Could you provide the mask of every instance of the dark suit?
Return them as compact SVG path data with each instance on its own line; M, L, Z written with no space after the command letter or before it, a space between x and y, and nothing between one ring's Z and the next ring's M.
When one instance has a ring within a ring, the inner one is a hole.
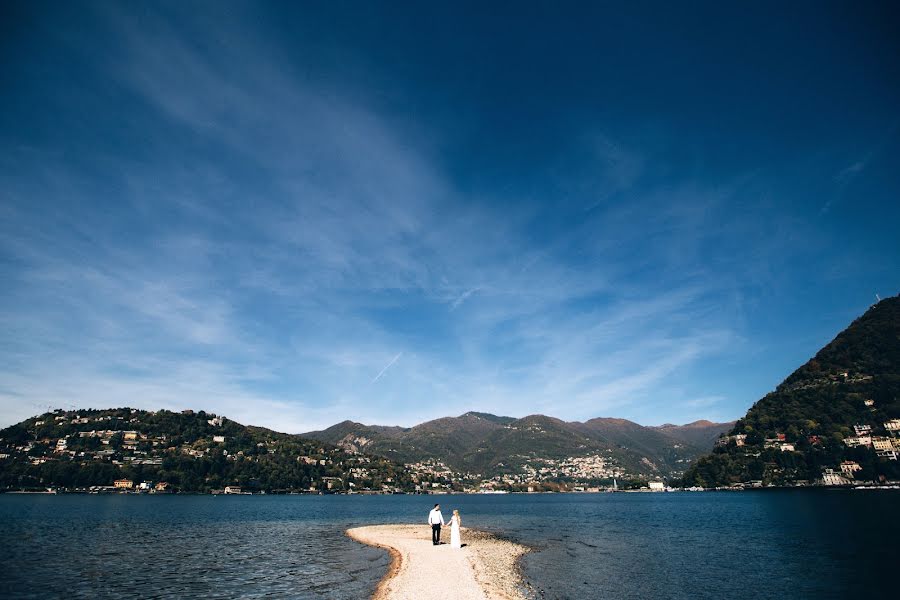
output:
M432 527L432 541L434 545L440 544L440 533L443 522L443 517L439 509L435 508L429 513L428 522Z
M438 545L440 542L441 524L432 524L432 541L434 545Z

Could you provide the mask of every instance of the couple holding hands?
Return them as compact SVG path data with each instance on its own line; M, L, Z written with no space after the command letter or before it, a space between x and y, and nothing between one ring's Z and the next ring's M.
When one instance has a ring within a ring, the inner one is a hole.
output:
M446 524L442 515L439 504L435 504L428 516L428 522L431 526L432 530L432 541L433 545L440 545L441 527ZM460 528L461 522L460 516L458 510L454 510L450 521L451 535L450 545L454 548L461 548Z

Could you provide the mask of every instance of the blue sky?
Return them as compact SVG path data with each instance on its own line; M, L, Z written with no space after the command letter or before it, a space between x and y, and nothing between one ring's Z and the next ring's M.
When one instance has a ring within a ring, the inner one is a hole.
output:
M345 419L400 425L476 410L519 416L540 412L568 419L619 416L645 424L736 418L875 301L900 292L900 79L897 8L869 3L674 7L639 3L628 9L594 5L335 3L5 3L0 23L0 426L54 407L200 408L291 433L314 429Z

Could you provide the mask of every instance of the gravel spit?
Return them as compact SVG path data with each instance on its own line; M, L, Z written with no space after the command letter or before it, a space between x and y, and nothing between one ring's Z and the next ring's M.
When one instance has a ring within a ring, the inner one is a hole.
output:
M430 526L397 524L359 527L347 530L347 536L362 543L387 549L392 555L392 564L376 590L372 600L526 600L527 589L517 565L518 558L526 552L528 548L483 532L462 527L461 534L464 548L454 549L447 543L437 546L432 545ZM449 528L444 528L442 537L449 538Z

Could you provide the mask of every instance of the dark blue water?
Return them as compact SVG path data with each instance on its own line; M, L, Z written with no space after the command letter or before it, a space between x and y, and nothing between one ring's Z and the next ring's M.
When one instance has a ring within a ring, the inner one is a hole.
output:
M490 530L534 547L521 566L539 598L772 598L843 598L865 588L867 594L894 593L889 583L898 563L900 492L821 491L735 493L447 496L438 498L445 509L459 508L468 526ZM233 497L191 496L69 496L0 495L0 598L92 597L307 598L367 598L390 563L386 553L351 542L342 532L352 525L392 522L424 522L434 497L402 496L297 496Z

